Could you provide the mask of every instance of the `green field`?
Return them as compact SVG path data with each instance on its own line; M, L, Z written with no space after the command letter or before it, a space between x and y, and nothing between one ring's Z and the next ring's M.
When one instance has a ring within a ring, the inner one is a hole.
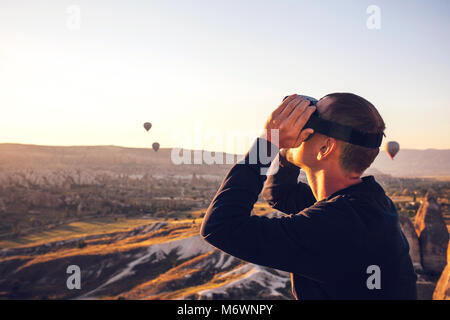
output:
M18 237L5 240L0 240L0 248L10 248L23 247L42 244L47 242L71 239L91 235L109 233L124 230L142 225L148 224L154 221L153 219L138 219L116 218L99 218L90 220L74 222L59 226L47 231L32 233Z
M58 226L49 230L34 232L16 237L0 240L0 248L12 248L32 246L54 241L58 241L72 239L86 236L110 233L128 229L158 221L163 221L167 219L155 218L141 218L111 217L106 217L102 218L95 218L82 221L73 222ZM168 218L174 223L182 223L191 222L200 223L206 211L206 208L201 208L181 212L168 214ZM261 202L256 202L254 209L255 214L265 214L274 210L265 203Z

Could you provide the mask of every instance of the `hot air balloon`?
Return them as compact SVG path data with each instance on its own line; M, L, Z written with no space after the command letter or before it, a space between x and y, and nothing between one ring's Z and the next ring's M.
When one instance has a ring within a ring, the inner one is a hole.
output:
M155 152L159 150L160 144L157 142L156 142L152 144L152 147Z
M145 122L144 125L143 125L147 132L148 131L151 129L152 125L150 122Z
M393 159L398 152L400 148L399 143L395 141L390 141L385 144L385 150L388 155Z

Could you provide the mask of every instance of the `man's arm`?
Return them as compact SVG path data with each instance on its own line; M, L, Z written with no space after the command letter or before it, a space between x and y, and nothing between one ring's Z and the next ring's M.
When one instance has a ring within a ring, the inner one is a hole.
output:
M239 163L234 165L224 180L207 211L201 229L201 235L209 243L231 255L249 262L291 272L296 272L318 280L322 279L326 264L319 259L321 252L320 246L327 242L327 238L331 232L327 231L325 220L320 208L310 208L300 214L279 218L269 218L262 216L251 215L252 208L257 199L266 178L260 171L263 166L259 161L255 164L248 164L249 154L245 158L246 164ZM315 241L316 237L321 237L321 241ZM256 147L256 142L252 149Z
M328 214L320 208L321 202L295 215L272 219L262 216L252 216L251 212L265 181L266 177L261 171L264 166L263 160L267 155L259 152L260 141L266 146L270 142L269 147L277 146L276 152L272 152L265 167L268 167L280 148L296 148L314 131L310 128L302 129L315 109L308 101L296 95L292 95L283 101L279 107L272 112L265 124L265 139L258 139L241 163L234 165L224 180L208 209L203 221L201 232L202 237L211 244L236 257L255 263L287 271L300 273L319 280L327 273L322 269L328 264L323 261L323 244L333 242L327 241L335 228L326 227L329 223Z
M298 181L298 177L300 168L288 162L282 149L275 160L279 165L278 171L274 174L268 176L262 192L263 198L268 202L270 206L278 210L287 214L295 214L317 202L310 187L306 184Z

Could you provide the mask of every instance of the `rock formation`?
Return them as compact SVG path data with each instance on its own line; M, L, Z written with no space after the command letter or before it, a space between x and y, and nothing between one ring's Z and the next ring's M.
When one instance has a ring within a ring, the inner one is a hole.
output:
M449 247L447 254L447 265L442 273L442 274L437 284L433 295L433 299L436 300L450 300L450 249Z
M436 199L436 195L433 191L429 191L426 195L424 200L419 209L415 218L414 224L416 232L418 236L420 247L422 265L425 273L440 274L447 264L447 250L449 239L449 234L438 203Z
M420 249L419 240L416 233L414 226L410 219L404 214L399 214L399 222L402 230L409 243L410 249L409 253L415 270L418 271L422 271L422 267Z
M419 274L418 273L418 278L416 284L417 292L417 296L418 300L432 300L433 298L433 294L435 290L437 281L437 277L435 275Z

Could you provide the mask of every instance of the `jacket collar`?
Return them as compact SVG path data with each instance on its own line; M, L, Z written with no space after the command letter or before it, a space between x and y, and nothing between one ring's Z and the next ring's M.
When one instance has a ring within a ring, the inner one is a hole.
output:
M370 176L361 177L362 181L358 183L337 191L324 200L327 201L339 195L349 194L356 193L380 193L380 192L384 194L384 190L383 189L375 180L374 176L370 174Z

